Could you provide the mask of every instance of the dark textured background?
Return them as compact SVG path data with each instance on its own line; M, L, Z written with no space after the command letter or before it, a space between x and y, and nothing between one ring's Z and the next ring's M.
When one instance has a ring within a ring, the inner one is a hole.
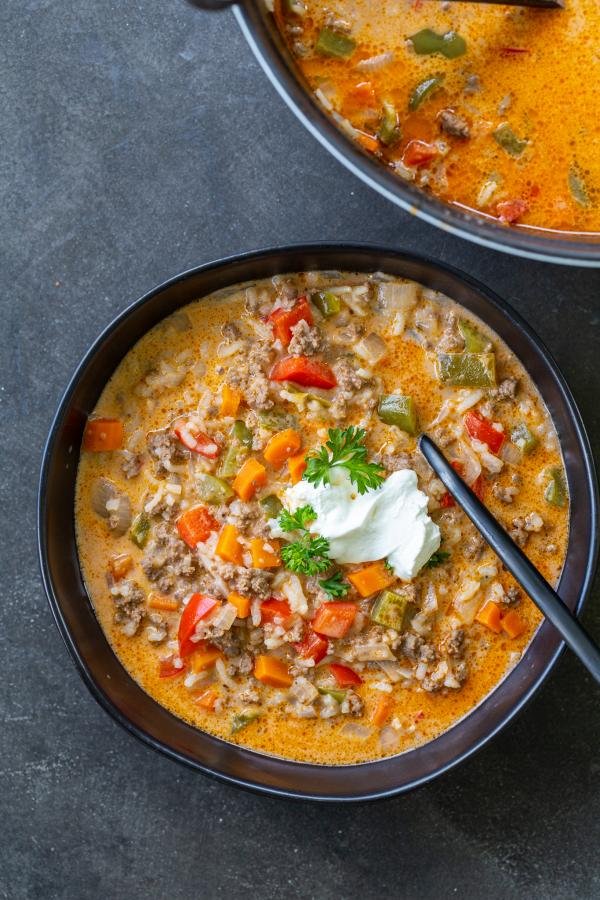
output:
M524 715L488 748L464 766L416 793L380 805L334 808L266 799L221 786L156 755L129 737L90 699L71 663L51 619L38 575L33 524L40 450L55 406L70 373L92 339L124 305L169 275L221 255L274 243L318 239L372 240L424 251L465 268L512 301L537 328L558 359L575 393L595 445L600 437L598 350L600 273L563 269L520 261L475 247L414 221L355 181L304 132L260 73L230 14L197 14L178 0L4 0L0 5L0 88L1 292L2 525L0 803L0 896L4 898L170 898L271 896L308 898L443 897L598 897L599 693L575 660L566 656ZM584 619L600 635L600 599L596 590Z

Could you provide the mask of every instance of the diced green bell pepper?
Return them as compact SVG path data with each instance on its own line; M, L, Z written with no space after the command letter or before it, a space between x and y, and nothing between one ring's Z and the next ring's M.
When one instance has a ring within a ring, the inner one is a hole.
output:
M386 100L383 104L382 115L377 136L381 143L388 147L394 146L401 138L401 130L398 113L395 106Z
M496 386L495 354L491 352L477 353L461 352L463 353L438 353L437 360L438 376L441 382L450 386L487 388Z
M231 734L236 734L245 728L252 722L259 718L260 714L258 710L245 710L240 713L233 716L231 723Z
M324 317L330 317L339 313L341 309L341 301L337 295L329 291L320 291L311 295L311 300Z
M378 409L378 415L381 421L389 425L393 425L413 436L417 434L418 428L416 409L414 401L411 396L398 394L383 395L379 400Z
M234 493L228 483L222 479L211 475L207 473L198 473L195 477L197 494L202 501L209 504L219 505L224 503L233 496Z
M490 346L490 341L475 328L468 320L460 319L458 324L459 330L465 342L465 351L472 353L479 353L484 351Z
M356 48L356 42L348 35L330 28L323 28L320 32L315 47L317 52L327 56L339 58L348 58L353 54Z
M278 517L283 507L283 505L279 499L275 494L271 494L260 500L260 505L267 519L274 519Z
M454 31L450 31L444 34L438 34L431 29L426 28L413 35L409 38L416 53L420 55L427 55L439 52L447 58L453 59L465 54L467 49L466 41Z
M550 479L546 487L544 494L545 500L550 504L557 507L565 507L567 500L567 488L563 470L559 467L552 467L547 473Z
M232 428L232 437L246 447L252 447L253 437L253 433L242 420L236 420Z
M519 449L523 453L530 453L536 446L538 442L536 437L531 431L525 423L520 423L511 430L511 440Z
M141 550L146 544L150 533L151 523L149 518L145 511L141 511L134 519L130 531L130 538Z
M436 75L425 79L415 86L410 96L408 105L410 111L416 111L428 97L436 91L442 84L444 79L442 75Z
M271 410L269 411L262 411L258 413L258 419L261 426L270 431L277 432L288 428L297 426L297 422L294 416L288 414L280 410Z
M508 124L504 123L496 128L492 135L501 148L505 150L510 155L514 157L520 157L527 147L529 142L525 139L520 139Z
M372 607L370 617L373 622L387 628L391 628L401 633L405 629L416 611L415 606L401 589L396 592L385 590L377 597Z
M238 443L231 443L227 448L221 459L217 472L217 477L223 479L234 477L237 474L248 454L248 448Z
M576 168L572 167L568 174L568 184L571 195L578 205L587 209L590 205L590 196L585 182L582 176Z
M317 687L319 693L323 695L328 695L332 697L340 704L343 702L346 696L346 691L338 689L331 688Z

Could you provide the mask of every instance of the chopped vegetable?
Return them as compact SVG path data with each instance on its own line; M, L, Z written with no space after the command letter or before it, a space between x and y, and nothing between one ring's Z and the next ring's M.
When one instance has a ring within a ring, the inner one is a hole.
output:
M496 213L501 222L505 224L513 224L519 220L529 209L529 205L525 200L517 199L508 200L497 203L496 208Z
M567 500L567 488L564 473L562 469L558 467L553 467L546 472L549 480L544 492L544 498L550 504L557 507L565 507Z
M434 92L440 88L443 83L444 79L442 75L436 75L427 78L420 82L413 90L410 96L408 105L410 111L416 111Z
M415 51L418 55L427 55L435 53L440 53L449 59L454 59L466 53L467 48L466 41L460 35L453 31L446 32L445 34L438 34L431 29L426 28L409 37Z
M337 384L337 380L332 370L325 362L304 356L296 356L283 358L273 366L269 376L271 380L279 382L288 381L307 387L326 389L333 389Z
M172 656L167 659L160 660L159 665L159 678L163 679L176 677L185 674L186 670L184 666L176 666Z
M502 630L507 634L509 638L513 639L519 636L525 629L525 623L516 611L510 609L506 614L501 621Z
M190 661L192 672L198 674L208 669L215 664L216 661L223 658L223 652L216 646L205 641L201 641L193 645L197 648L192 655Z
M279 525L283 532L291 532L299 530L307 530L309 525L316 519L316 514L313 508L308 504L298 508L292 513L286 510L282 510L279 517Z
M248 448L252 448L253 438L253 433L243 420L236 420L232 428L232 437L242 445Z
M402 134L398 112L393 103L386 101L383 104L383 109L379 127L377 134L379 141L387 147L391 147L395 145L400 141Z
M276 688L286 688L291 686L293 679L289 673L287 665L281 660L272 656L263 654L256 657L254 667L254 677L263 683Z
M496 369L495 356L494 352L474 353L465 352L459 353L442 353L437 354L437 368L438 376L441 382L450 386L465 387L478 387L483 388L496 386Z
M378 417L385 423L389 425L393 425L413 436L417 434L418 428L416 409L414 401L411 396L399 394L389 394L381 397L378 406Z
M333 688L329 687L319 686L317 689L321 695L327 695L332 697L337 703L341 704L345 700L346 696L346 691Z
M107 418L88 419L84 433L82 446L85 451L96 452L110 452L121 448L123 444L124 430L123 424L120 420Z
M291 457L297 454L302 444L302 439L300 434L296 431L292 429L287 429L272 436L267 443L263 451L264 458L275 468L279 468Z
M267 519L274 519L278 517L283 507L282 503L275 494L270 494L260 500L260 505L263 510L264 514Z
M525 423L519 423L511 430L511 441L524 453L529 453L533 451L537 445L538 442L536 437L531 431Z
M396 579L395 574L387 568L383 561L379 561L370 564L363 568L348 574L348 579L354 586L362 597L368 597L389 587Z
M465 415L464 422L465 428L470 437L487 445L489 449L492 453L497 454L504 443L505 437L504 432L495 428L493 423L476 410L471 410Z
M281 558L286 568L293 572L310 576L327 571L332 565L328 555L329 551L329 542L321 536L311 537L308 533L304 533L300 539L281 547Z
M254 495L258 488L266 484L267 478L265 467L257 460L251 457L245 461L232 484L233 489L242 501L249 501Z
M124 577L132 567L133 561L131 555L125 553L121 553L110 558L109 563L109 570L114 580L117 581Z
M254 568L263 569L275 568L280 566L281 562L279 555L279 542L273 538L266 541L261 538L255 538L250 541L250 550L252 558L252 564Z
M134 544L142 550L145 545L149 537L151 526L150 519L146 513L142 511L133 520L130 532L130 537Z
M411 618L416 613L416 609L412 603L406 591L400 589L396 591L384 590L376 599L371 610L370 617L372 621L386 628L390 628L402 633L406 628Z
M261 427L267 430L275 432L283 430L289 427L294 427L298 424L294 416L277 409L268 411L259 411L258 417Z
M576 167L572 167L569 171L568 176L568 184L571 195L578 205L584 208L590 207L590 196L585 182L582 176Z
M206 473L196 473L195 478L196 490L199 497L203 502L213 505L222 505L234 495L234 493L229 484L224 480Z
M501 609L494 601L488 600L479 611L474 620L485 626L492 631L499 634L501 630Z
M173 430L177 437L186 448L193 452L203 456L209 459L216 459L220 452L219 445L211 438L203 432L195 428L188 422L183 422L176 425Z
M284 625L292 618L292 614L290 606L286 601L275 598L270 598L261 603L260 612L261 610L261 625L267 623L276 624L280 623Z
M527 147L529 142L527 140L518 138L514 131L507 123L503 123L494 130L493 136L500 147L513 157L520 157Z
M237 612L237 617L241 619L246 618L250 615L251 604L250 599L236 592L232 592L227 596L227 601L235 607Z
M339 638L344 637L352 625L358 609L354 603L344 602L326 602L319 607L312 622L312 629L318 634L332 638Z
M345 596L351 588L344 579L342 572L338 570L334 574L327 578L319 581L319 585L330 598L336 598Z
M151 609L169 612L177 611L179 607L179 602L175 599L156 592L152 592L148 595L147 604L150 609Z
M248 454L248 449L243 445L235 441L229 445L224 454L217 470L217 476L222 479L231 478L239 471Z
M439 550L434 552L427 562L424 564L424 568L435 568L447 562L451 555L448 551Z
M254 721L259 718L260 714L258 710L249 710L242 713L234 715L231 722L231 734L233 735L242 730Z
M304 659L312 659L316 665L319 662L327 655L328 649L328 641L323 638L310 629L309 629L301 642L294 644L294 648L299 656Z
M337 295L329 291L320 291L311 295L311 301L326 319L339 313L341 309L341 301Z
M194 593L190 598L183 610L178 630L179 655L183 660L193 652L198 649L199 642L190 640L195 634L197 624L210 613L219 605L217 601L211 597L206 596L199 593Z
M297 299L293 307L288 310L281 307L274 310L270 315L268 319L273 328L273 333L275 340L279 340L284 347L288 346L292 338L292 328L301 321L305 321L309 325L313 325L313 315L305 295Z
M222 396L219 414L220 417L233 417L237 414L242 398L241 392L233 388L229 384L224 384L222 390Z
M363 429L351 426L346 429L329 429L329 438L325 445L316 454L307 456L307 468L303 478L318 487L319 483L330 484L330 469L341 466L347 470L351 480L356 486L359 493L364 494L368 489L378 487L384 479L382 466L367 461L367 450L364 444L366 433Z
M222 529L214 552L222 559L233 564L238 566L243 564L243 549L239 539L239 533L237 527L232 524L225 524Z
M439 154L439 150L436 145L419 140L412 140L407 144L402 157L402 161L405 166L409 167L419 167L427 165L435 159Z
M216 703L219 698L218 692L212 688L208 688L197 697L195 701L197 705L207 710L211 711L215 710Z
M291 482L294 484L298 483L302 478L307 467L306 453L303 452L288 458L288 468Z
M315 47L316 52L327 56L344 59L351 57L356 48L356 42L345 33L329 28L323 28L320 32Z
M371 718L371 723L378 728L382 727L391 714L393 707L393 701L388 697L381 697L377 702L377 703Z
M362 683L362 679L354 670L347 666L335 663L331 663L329 666L330 670L339 686L343 688L353 687Z
M190 548L194 549L198 543L206 541L212 532L218 530L219 524L206 507L202 506L197 506L187 510L181 515L177 521L177 530L181 538Z
M479 353L484 352L490 347L490 341L480 332L466 319L460 319L458 323L459 330L465 342L465 350L469 353Z

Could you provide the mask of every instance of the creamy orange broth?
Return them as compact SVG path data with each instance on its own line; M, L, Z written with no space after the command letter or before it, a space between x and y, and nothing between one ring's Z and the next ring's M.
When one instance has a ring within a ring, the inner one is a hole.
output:
M113 621L114 607L107 576L110 557L121 552L133 556L133 578L145 593L153 588L138 565L144 552L135 547L127 533L117 538L90 506L93 482L104 475L129 496L134 514L150 488L144 470L136 478L126 479L121 471L122 453L109 453L82 452L77 482L76 521L80 560L88 592L105 633L124 667L152 697L182 719L219 737L263 752L309 762L343 764L365 761L409 749L438 736L485 698L518 660L540 622L540 614L526 597L515 607L526 626L523 634L512 640L475 622L467 628L469 676L460 690L446 689L433 693L393 684L392 694L384 694L364 683L355 689L364 704L364 713L356 719L341 715L328 719L297 719L286 710L286 704L264 708L259 718L235 735L231 734L232 717L239 709L233 703L217 714L197 706L198 691L185 688L181 679L160 679L158 661L168 655L165 644L149 644L143 626L130 638ZM166 319L143 337L124 359L105 388L92 415L123 420L126 446L143 446L145 433L162 428L183 412L194 409L206 388L218 396L229 360L217 356L223 323L248 321L244 308L244 285L228 294L203 298L184 308L191 327L181 331L181 313ZM563 564L568 531L568 510L544 503L540 472L563 463L543 403L523 368L493 332L469 315L468 319L490 338L496 350L499 379L514 376L520 380L520 397L526 402L528 422L547 428L548 437L518 466L523 484L510 507L499 502L486 484L485 502L508 525L513 518L539 509L545 523L543 533L530 535L527 554L551 582L556 582ZM389 312L378 310L371 305L365 317L349 316L370 332L384 333L389 353L375 368L387 391L400 390L413 395L422 427L433 421L450 389L441 386L430 361L433 354L407 335L391 337L387 331ZM447 565L421 571L415 583L437 585L441 620L452 611L453 599L464 577L480 567L496 563L499 572L482 585L482 604L488 583L495 580L508 589L513 583L489 549L475 562L462 556L463 538L453 545L444 524L444 510L432 499L431 515L440 522L445 548L452 553ZM366 740L343 736L343 729L349 720L367 725L380 697L392 697L394 706L388 720L398 733L393 750L382 748L378 727ZM386 444L412 452L416 441L379 422L375 413L367 426L369 451L376 452ZM300 292L325 285L358 284L366 281L365 276L316 274L284 278ZM178 386L149 392L144 377L159 369L162 360L187 371ZM331 425L325 413L316 419L303 418L301 427L306 447L321 445L323 427ZM461 309L437 294L419 302L436 310ZM502 405L498 416L508 433L518 411ZM255 287L271 306L276 294L270 281ZM167 615L170 641L176 636L180 611ZM337 326L314 315L319 326L328 337ZM352 410L347 421L359 421L365 410ZM499 480L508 485L511 467L507 465ZM549 540L557 547L553 553L543 552ZM263 687L263 702L276 691ZM280 488L286 476L277 476Z
M334 3L304 0L305 15L290 13L288 0L279 0L276 6L277 21L311 87L360 132L358 139L386 165L397 166L413 139L439 146L440 152L430 164L398 168L398 174L423 185L440 199L493 216L502 215L504 201L523 201L525 206L515 222L559 231L596 232L600 229L598 194L600 186L600 114L597 86L600 76L600 55L595 44L600 12L597 0L566 0L564 11L545 11L478 4L405 0L338 0ZM440 53L418 56L407 39L428 27L440 35L456 31L466 42L466 53L450 60ZM330 21L347 28L357 47L346 59L330 58L314 50L320 29ZM403 137L389 149L376 140L383 102L392 102L398 113ZM443 75L443 86L411 113L408 102L415 86L432 75ZM497 145L492 132L505 123L528 145L516 158ZM451 109L469 125L467 139L441 132L439 112ZM361 68L361 62L387 52L395 54L392 63L370 70ZM370 84L372 97L356 96L356 86ZM498 186L490 192L491 181Z

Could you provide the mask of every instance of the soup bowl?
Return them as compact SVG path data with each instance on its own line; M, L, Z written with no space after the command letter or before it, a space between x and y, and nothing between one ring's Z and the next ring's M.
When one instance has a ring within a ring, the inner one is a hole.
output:
M119 315L98 338L79 365L59 405L44 452L39 492L38 537L42 576L54 618L80 674L96 699L123 727L155 749L202 772L234 784L275 795L334 801L364 800L391 796L422 784L464 760L493 737L526 703L553 667L563 646L552 626L544 620L518 664L476 708L435 740L392 757L355 765L333 766L307 764L249 750L200 731L173 715L142 690L117 659L97 619L82 578L76 546L74 512L76 474L83 429L108 379L133 345L160 320L191 301L232 285L296 271L316 270L379 271L410 279L449 295L489 324L526 366L554 420L562 446L571 500L571 523L566 560L558 588L561 597L575 613L582 609L595 568L597 548L597 494L593 459L581 419L565 381L545 347L517 313L494 294L468 276L426 258L368 245L322 245L318 244L252 252L207 264L182 274L149 292Z
M264 71L280 95L311 134L357 177L401 208L436 226L481 245L525 257L557 263L594 267L600 267L600 234L577 232L559 232L528 226L506 227L493 217L475 213L464 208L442 202L414 185L399 178L371 155L364 151L338 127L319 102L299 70L276 25L267 0L189 0L193 5L205 10L221 10L230 5L243 33Z

